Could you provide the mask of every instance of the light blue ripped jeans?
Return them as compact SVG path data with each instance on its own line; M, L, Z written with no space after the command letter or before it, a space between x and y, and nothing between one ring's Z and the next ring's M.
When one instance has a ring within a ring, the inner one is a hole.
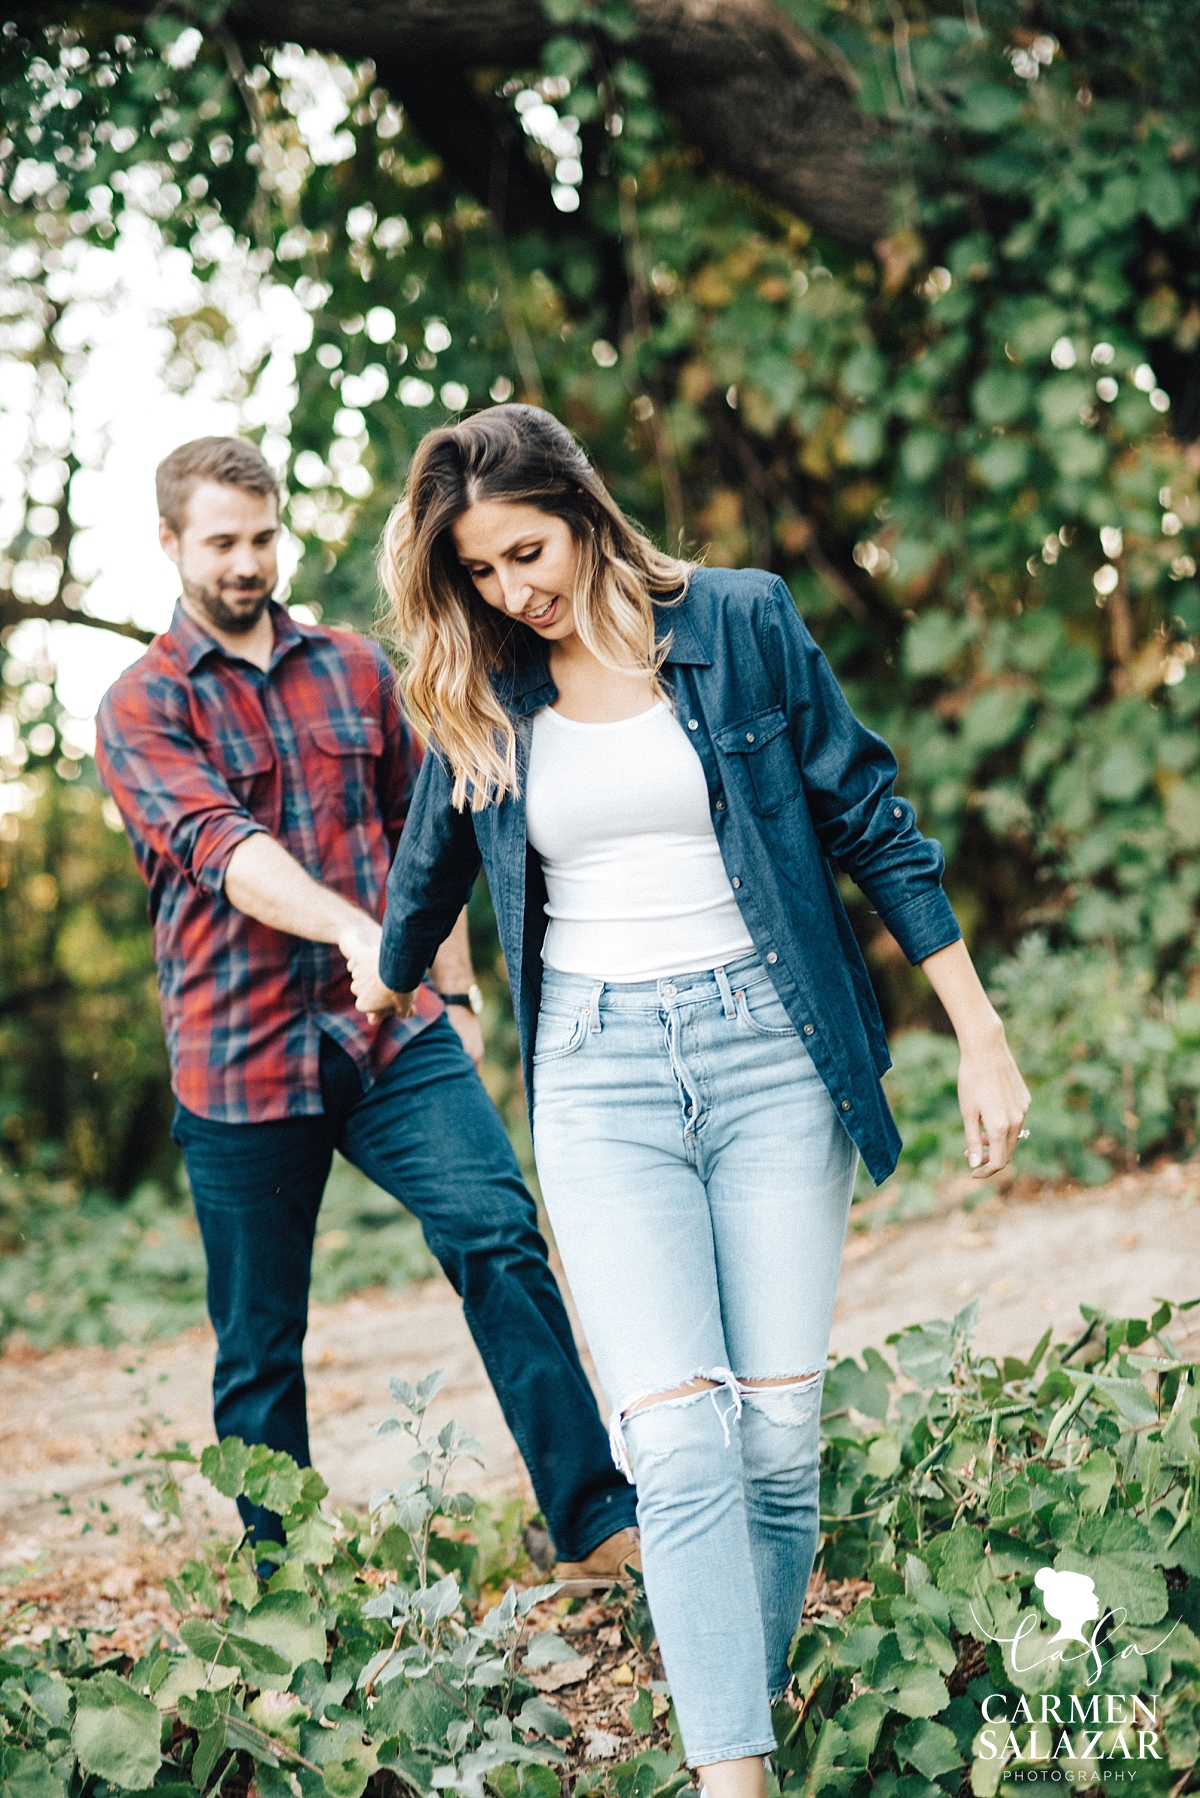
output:
M753 954L723 969L642 983L611 983L545 969L534 1061L534 1144L547 1211L598 1373L610 1401L614 1460L636 1482L646 1588L690 1766L772 1752L770 1701L787 1687L789 1646L800 1619L818 1534L819 1401L857 1153L760 960ZM644 1403L698 1377L717 1383L679 1398ZM786 1378L788 1385L753 1388L746 1381Z

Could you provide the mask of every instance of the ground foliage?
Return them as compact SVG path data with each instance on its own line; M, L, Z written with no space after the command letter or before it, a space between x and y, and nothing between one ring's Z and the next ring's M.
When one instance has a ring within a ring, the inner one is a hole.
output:
M122 1202L96 1189L81 1192L70 1180L0 1174L0 1345L44 1352L63 1344L111 1346L124 1341L144 1342L174 1336L206 1321L206 1266L203 1247L186 1188L145 1180ZM437 1271L416 1219L338 1156L322 1199L314 1245L310 1293L315 1304L332 1304L356 1291L371 1287L396 1291Z
M175 322L174 383L208 366L232 329L215 298L217 277L237 256L298 295L312 320L286 439L289 524L308 547L292 596L330 617L368 625L375 609L372 545L421 431L494 397L542 398L581 433L620 500L668 541L701 548L713 563L757 562L782 572L861 712L895 744L923 825L947 844L949 890L975 951L991 966L1036 927L1051 951L1080 949L1096 989L1143 994L1137 1027L1149 1058L1195 979L1200 813L1196 437L1200 330L1195 5L1106 7L1102 26L1077 4L928 6L788 0L785 10L855 76L862 104L902 152L893 230L870 257L847 250L705 169L654 100L629 14L610 0L546 0L554 27L539 68L478 71L471 79L499 127L518 132L562 210L560 230L508 234L454 182L365 64L239 41L235 16L160 11L135 29L100 5L78 7L60 29L0 38L10 355L33 363L70 398L54 310L81 258L138 212L210 277L209 303ZM1129 1055L1063 1087L1053 1137L1074 1169L1196 1137L1185 1077L1141 1078ZM847 892L891 1025L937 1021L875 918ZM15 568L56 562L67 501L32 508L8 551ZM5 771L15 780L54 767L53 712L23 709ZM29 478L73 480L73 451L33 446ZM1088 1027L1071 1057L1108 1056L1105 1031ZM520 1115L508 1058L495 1084ZM1084 1141L1096 1111L1109 1150Z
M773 1794L938 1798L964 1790L988 1798L1034 1762L1083 1776L1126 1763L1131 1739L1140 1789L1178 1795L1195 1788L1200 1744L1199 1364L1187 1354L1188 1307L1163 1303L1149 1320L1111 1318L1085 1307L1078 1340L1000 1359L971 1350L974 1309L890 1337L892 1363L873 1350L830 1368L823 1406L820 1569L829 1580L871 1582L849 1616L804 1623L792 1650L793 1688L777 1708ZM4 1798L72 1798L151 1789L167 1798L253 1786L275 1798L382 1798L395 1789L556 1798L564 1788L616 1798L668 1798L688 1782L670 1713L652 1744L660 1703L652 1684L634 1681L621 1763L581 1769L571 1725L537 1688L537 1675L576 1654L561 1627L576 1601L551 1586L490 1588L469 1494L455 1490L458 1466L479 1448L452 1420L435 1432L425 1416L442 1380L436 1373L416 1387L393 1380L395 1409L378 1428L407 1452L407 1472L372 1501L370 1517L323 1515L324 1482L283 1455L229 1439L202 1452L200 1470L226 1498L244 1494L282 1514L283 1544L220 1543L167 1583L179 1622L134 1664L115 1655L97 1665L77 1637L0 1649L0 1752ZM1058 1660L1032 1581L1043 1565L1091 1577L1101 1611L1075 1661ZM1018 1704L1056 1697L1065 1715L1073 1692L1098 1727L1033 1741ZM637 1588L618 1599L618 1629L644 1652L653 1627ZM1135 1693L1154 1709L1153 1756L1119 1725ZM181 1446L162 1456L156 1504L178 1507L177 1471L195 1458ZM980 1705L1014 1717L989 1743ZM1021 1631L1020 1673L1002 1643ZM1125 1696L1111 1720L1109 1694Z

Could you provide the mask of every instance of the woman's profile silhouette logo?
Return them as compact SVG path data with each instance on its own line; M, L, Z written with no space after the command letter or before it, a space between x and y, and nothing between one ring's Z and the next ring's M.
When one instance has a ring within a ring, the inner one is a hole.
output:
M1084 1623L1098 1621L1100 1610L1093 1579L1089 1575L1043 1566L1035 1575L1035 1585L1042 1591L1044 1607L1048 1615L1060 1624L1053 1641L1074 1640L1088 1645L1083 1630Z

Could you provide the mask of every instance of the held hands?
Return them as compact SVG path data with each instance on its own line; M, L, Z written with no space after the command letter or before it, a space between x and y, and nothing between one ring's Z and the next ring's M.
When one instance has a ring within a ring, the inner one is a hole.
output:
M980 1040L969 1039L962 1046L958 1077L958 1095L965 1128L967 1159L974 1179L985 1179L1005 1167L1011 1160L1030 1102L1030 1095L1006 1041L1002 1025L997 1018L995 1030Z
M379 975L378 964L382 932L380 925L362 913L349 922L339 938L338 946L345 958L351 975L351 987L356 999L356 1008L367 1015L369 1021L374 1024L389 1016L408 1017L413 1013L415 993L396 993L385 985Z

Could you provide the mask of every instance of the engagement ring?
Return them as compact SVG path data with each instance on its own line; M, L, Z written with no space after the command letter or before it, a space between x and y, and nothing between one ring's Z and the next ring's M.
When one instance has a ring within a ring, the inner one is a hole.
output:
M1018 1140L1025 1140L1029 1138L1031 1133L1029 1129L1023 1128L1018 1135Z

